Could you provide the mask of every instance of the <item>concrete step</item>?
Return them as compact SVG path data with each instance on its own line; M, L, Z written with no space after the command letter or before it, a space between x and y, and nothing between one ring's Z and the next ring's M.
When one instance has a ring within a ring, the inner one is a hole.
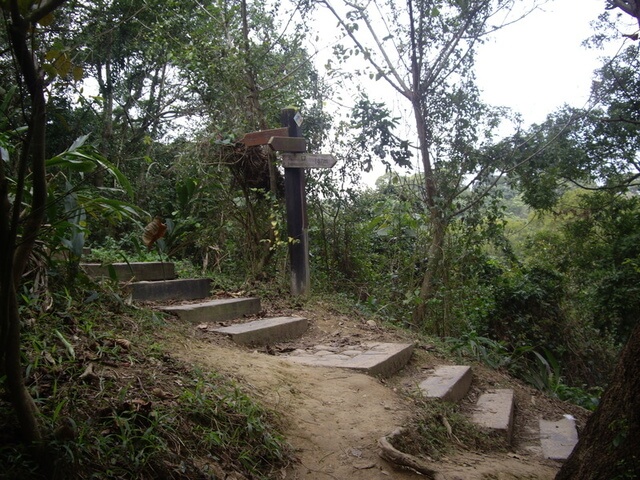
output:
M250 322L212 329L212 331L224 334L229 335L234 342L243 345L264 345L283 341L299 337L305 333L308 327L308 322L306 318L298 317L279 317L275 318L267 318Z
M124 282L133 281L152 281L173 279L176 277L174 264L170 262L133 262L129 263L114 263L109 265L98 263L81 263L80 266L86 272L88 276L95 278L110 278L109 267L113 267L118 281Z
M210 294L211 290L211 279L202 278L200 279L181 279L154 281L142 281L133 283L128 286L134 301L152 301L175 300L194 300L207 298Z
M556 421L539 420L540 434L540 441L544 458L555 460L563 461L567 459L573 450L578 441L578 435L574 418L568 414L560 420Z
M334 347L325 345L321 345L305 350L300 349L283 358L293 362L312 366L342 368L356 370L371 375L376 375L384 377L389 377L406 365L412 355L413 344L377 343L365 343L357 346Z
M234 298L220 299L191 304L159 307L160 310L177 315L181 320L193 323L221 322L241 317L245 315L253 315L259 313L261 309L259 298L251 297L246 298Z
M514 394L512 389L498 389L493 391L483 393L478 399L476 405L475 410L472 415L472 421L479 426L504 437L509 445L511 442L513 430L514 409Z
M451 402L456 402L462 399L467 393L470 387L472 380L472 370L470 366L452 365L442 365L435 367L433 372L428 378L419 384L419 388L423 395L428 398L435 398Z

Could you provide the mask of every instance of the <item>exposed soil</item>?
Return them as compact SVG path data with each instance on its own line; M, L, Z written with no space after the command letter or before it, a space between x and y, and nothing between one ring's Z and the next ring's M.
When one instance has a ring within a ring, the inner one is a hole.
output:
M438 357L431 346L417 343L411 362L397 376L384 380L341 369L311 367L290 363L277 355L294 349L335 342L354 344L366 341L415 342L407 333L349 317L332 309L329 304L313 305L313 311L269 308L269 315L299 315L309 319L312 325L306 335L294 342L269 346L254 350L237 346L227 339L209 331L209 325L193 326L191 338L172 337L169 341L172 355L187 363L233 376L266 405L280 413L288 439L299 461L280 473L283 479L338 479L361 480L426 478L414 472L395 468L378 456L377 439L408 423L415 405L409 394L426 376L429 368L449 361ZM549 398L504 374L474 364L474 379L471 391L461 405L461 410L470 409L480 392L487 388L514 388L516 396L516 416L515 439L511 448L492 452L474 452L461 445L454 453L432 464L441 479L553 479L559 467L559 463L541 458L535 429L539 416L554 420L571 413L582 427L588 413L578 407Z

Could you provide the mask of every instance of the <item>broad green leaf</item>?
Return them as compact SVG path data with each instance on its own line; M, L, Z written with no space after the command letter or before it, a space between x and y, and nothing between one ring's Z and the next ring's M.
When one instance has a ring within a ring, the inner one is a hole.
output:
M79 81L83 79L84 75L84 69L80 66L74 66L72 72L72 74L74 81Z
M72 152L83 146L89 136L88 133L87 135L81 136L76 139L73 144L69 147L67 151Z
M60 168L85 173L95 170L97 164L85 158L75 156L70 152L52 158L46 161L47 168L57 167Z
M43 26L48 26L52 24L55 18L53 12L51 12L39 20L38 21L37 23Z

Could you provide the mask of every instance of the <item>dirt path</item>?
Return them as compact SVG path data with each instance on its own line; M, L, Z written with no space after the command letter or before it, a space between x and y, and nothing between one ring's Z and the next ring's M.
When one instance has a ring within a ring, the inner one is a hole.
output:
M266 405L281 413L289 442L293 447L299 462L282 473L282 479L337 479L341 480L416 479L425 477L409 471L396 469L377 456L377 440L405 423L409 417L412 406L410 400L398 392L402 389L402 378L385 384L370 376L339 369L311 367L290 363L276 356L237 347L223 339L197 335L172 346L172 354L186 362L227 374L236 378ZM434 465L443 480L506 479L553 479L558 468L558 463L544 460L537 455L521 448L510 452L485 455L463 451ZM295 312L312 320L313 326L300 342L307 345L325 343L332 338L397 341L400 334L331 314L319 315L308 312Z
M339 479L370 480L394 478L411 479L420 477L413 473L397 474L376 455L376 442L378 438L389 433L406 419L409 410L399 396L372 377L340 370L307 367L290 363L276 357L219 346L215 346L199 341L194 341L173 353L180 359L232 375L253 388L253 394L258 396L263 402L283 415L289 441L295 449L299 461L286 478L307 479L335 478Z

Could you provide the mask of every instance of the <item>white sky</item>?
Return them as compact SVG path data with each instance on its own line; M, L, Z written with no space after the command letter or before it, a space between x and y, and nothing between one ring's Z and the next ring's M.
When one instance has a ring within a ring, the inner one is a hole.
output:
M533 123L541 123L551 113L565 103L578 108L585 106L589 96L594 70L601 67L601 57L614 55L622 44L621 40L610 46L605 52L582 46L582 42L594 33L590 25L605 9L605 0L549 0L545 5L518 22L495 32L479 50L476 59L476 72L478 84L483 93L483 99L488 105L508 107L522 115L524 129ZM330 45L341 35L334 19L325 11L316 21L319 25L320 39L315 46L321 51L317 58L317 68L324 73L324 64L331 55ZM406 101L395 99L390 102L395 115L412 119L412 114ZM389 86L380 81L373 83L369 93L373 99L389 98ZM371 185L385 171L381 165L372 172L364 176L365 183ZM362 58L350 59L352 68L362 65ZM331 106L339 111L345 108L338 105ZM363 84L369 88L367 79L362 79Z
M582 107L588 99L594 70L600 66L599 58L604 52L588 49L580 44L593 33L590 23L604 11L604 0L554 0L518 23L494 34L494 38L482 46L477 57L477 78L486 103L497 106L507 106L522 114L526 125L543 121L549 113L566 103L576 107Z
M524 116L525 124L541 121L556 108L566 102L573 106L583 106L589 95L593 71L600 66L603 52L584 47L580 44L593 34L590 24L604 11L605 0L547 0L546 4L523 19L496 32L479 49L476 59L476 70L478 83L484 93L484 100L490 105L510 107ZM327 10L320 8L315 11L315 28L320 40L310 42L319 52L316 58L316 66L321 73L325 72L324 65L332 55L331 46L343 37L336 21ZM381 95L390 88L383 80L372 84L370 94L374 98ZM365 63L361 57L352 57L341 69L362 68ZM612 45L606 54L614 54L620 45ZM333 5L337 8L342 5L342 1L336 0ZM369 88L367 79L362 77L361 82ZM352 43L347 39L340 42L347 46ZM526 5L528 1L522 0L519 5ZM334 66L340 64L334 60ZM503 19L496 18L497 23Z

